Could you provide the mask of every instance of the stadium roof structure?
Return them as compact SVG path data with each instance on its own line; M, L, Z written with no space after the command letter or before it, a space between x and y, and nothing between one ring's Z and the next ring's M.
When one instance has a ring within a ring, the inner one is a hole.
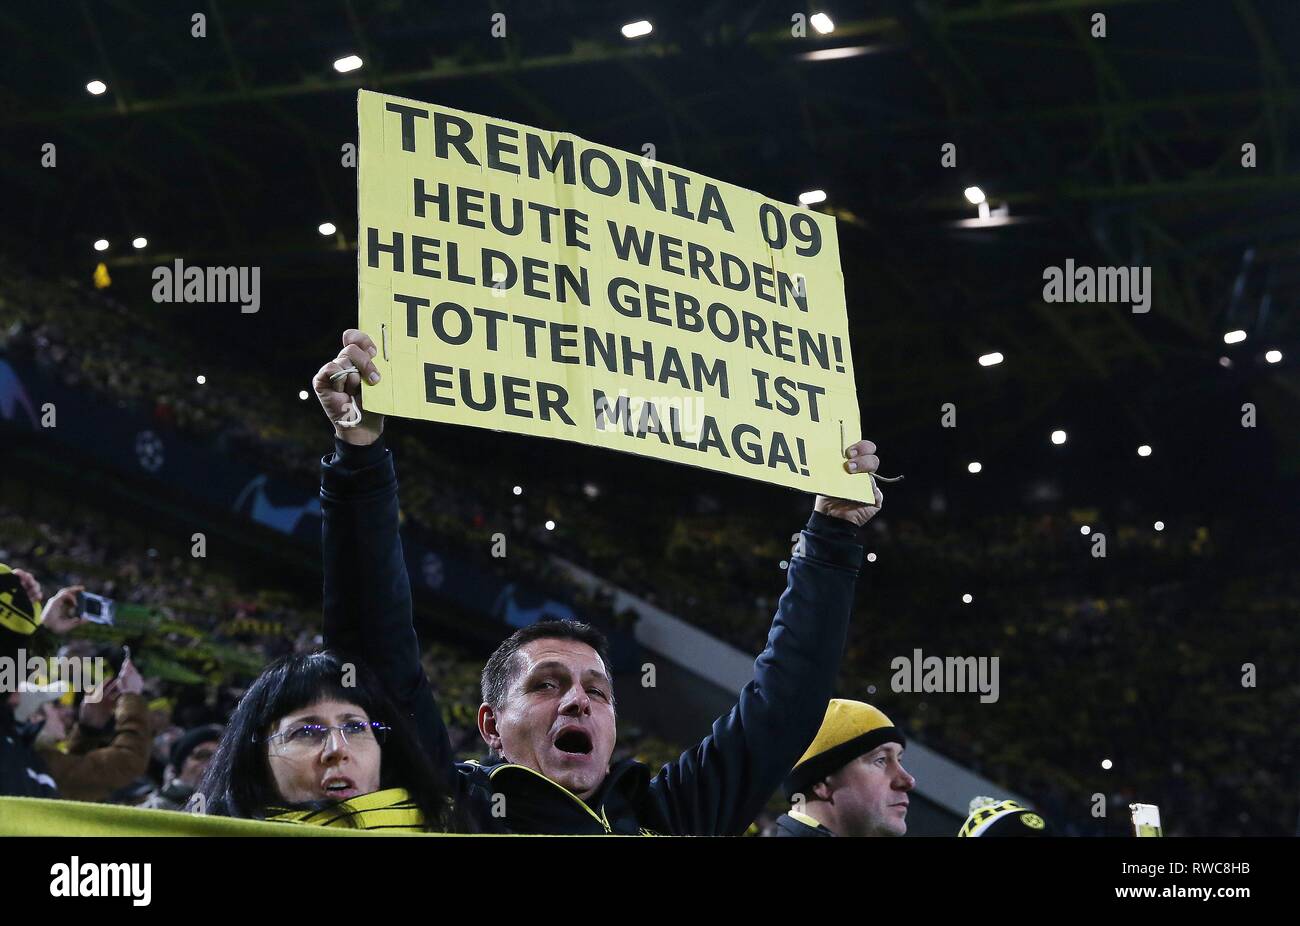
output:
M627 151L654 143L658 158L792 203L808 188L828 191L818 208L837 216L867 434L904 434L939 456L953 445L937 428L941 403L953 401L980 432L977 452L987 458L1045 444L1049 418L1069 409L1075 426L1096 433L1096 457L1125 456L1142 440L1187 450L1205 421L1253 400L1294 421L1300 399L1300 170L1300 71L1283 53L1300 42L1300 7L1291 0L876 0L793 5L768 2L591 2L587 0L446 4L404 0L252 3L212 0L193 9L112 0L0 9L7 59L0 65L7 250L35 265L86 278L103 258L122 301L147 299L149 267L173 260L261 265L266 294L257 317L216 319L175 308L177 324L234 362L275 365L297 384L355 316L355 175L339 154L356 135L355 91L382 90L577 135ZM1149 314L1118 305L1043 302L1043 268L1065 263L1151 267L1155 297ZM1300 471L1300 447L1279 428L1283 469ZM619 26L645 17L654 27L645 38L625 39ZM795 20L821 10L835 21L826 35ZM985 220L963 193L975 185L988 196ZM338 74L331 64L348 53L363 59L360 69ZM57 168L39 166L43 143L57 145ZM986 369L975 358L995 350L1007 359ZM1224 345L1228 329L1247 331L1243 345ZM193 36L193 12L204 13L206 36ZM82 89L93 78L108 84L101 96ZM954 144L955 167L941 163L944 144ZM1283 363L1265 363L1265 348L1281 349ZM134 235L148 236L145 251L128 248ZM113 242L102 256L90 246L99 237Z

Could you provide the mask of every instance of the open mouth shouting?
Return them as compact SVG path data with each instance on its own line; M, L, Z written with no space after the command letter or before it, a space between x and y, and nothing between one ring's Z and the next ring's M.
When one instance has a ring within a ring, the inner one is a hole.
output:
M567 761L575 761L579 762L587 760L593 752L594 744L590 734L580 726L570 724L563 727L558 731L553 740L554 749Z

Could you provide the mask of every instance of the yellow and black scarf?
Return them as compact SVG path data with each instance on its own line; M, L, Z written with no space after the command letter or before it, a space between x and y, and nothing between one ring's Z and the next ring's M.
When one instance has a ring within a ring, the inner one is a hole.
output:
M274 807L268 808L267 821L368 830L390 830L425 831L426 825L422 812L404 788L392 788L362 795L315 810L292 810Z

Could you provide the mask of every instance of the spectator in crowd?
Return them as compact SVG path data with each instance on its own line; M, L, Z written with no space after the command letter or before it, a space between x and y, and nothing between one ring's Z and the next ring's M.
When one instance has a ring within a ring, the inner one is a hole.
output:
M169 761L164 773L164 783L140 805L147 808L179 811L184 810L200 784L215 753L223 732L223 726L212 724L198 727L186 731L172 746Z
M362 663L346 662L331 651L285 656L273 663L255 680L235 709L199 789L204 813L323 826L441 831L464 829L445 785L421 749L408 717L392 705L375 675Z
M34 723L38 725L44 721L44 707L53 702L61 702L70 696L68 686L64 683L56 683L43 685L29 685L26 690L20 694L13 709L13 717L16 723L21 724Z
M981 796L970 800L970 813L957 833L957 837L1038 837L1055 835L1054 828L1038 813L1010 799L999 800L989 797Z
M19 686L27 681L26 667L18 664L20 655L40 656L51 647L47 634L62 635L82 623L75 613L75 588L62 588L43 609L41 586L29 572L0 564L0 659L10 666L14 683L13 690L0 691L0 795L54 798L60 797L57 784L33 745L40 730L37 725L18 721L13 714L23 698Z
M78 719L70 731L66 729L61 706L51 703L44 707L45 726L36 742L36 748L58 786L62 798L85 801L102 801L143 774L148 764L150 742L147 705L142 694L143 678L128 657L123 662L117 677L100 685L98 690L88 693L82 701Z
M905 742L902 734L883 712L864 702L836 699L829 703L821 729L786 780L784 790L794 806L777 820L776 835L793 837L858 836L904 836L910 793L916 781L900 764Z

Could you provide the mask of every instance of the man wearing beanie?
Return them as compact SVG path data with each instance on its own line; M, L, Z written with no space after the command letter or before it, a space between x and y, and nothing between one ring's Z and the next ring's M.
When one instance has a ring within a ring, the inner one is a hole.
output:
M1002 800L982 796L972 799L969 806L970 814L958 832L958 837L1038 837L1055 835L1054 828L1039 814L1013 800L1008 799Z
M834 699L829 704L820 730L784 783L785 795L792 801L793 809L776 820L776 836L902 836L906 831L906 814L915 779L900 765L905 738L884 713L864 702Z
M177 740L171 750L163 787L154 791L140 806L147 808L183 811L200 784L220 741L224 727L214 724L190 729Z

